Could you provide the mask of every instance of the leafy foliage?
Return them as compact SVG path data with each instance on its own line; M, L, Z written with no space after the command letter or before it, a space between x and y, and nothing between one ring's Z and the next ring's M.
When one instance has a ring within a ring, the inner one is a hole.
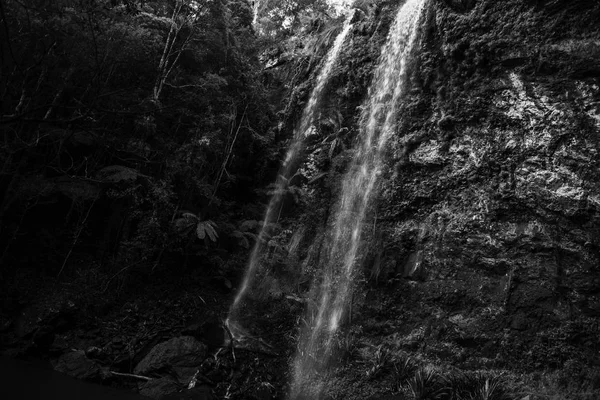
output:
M404 383L408 379L413 376L414 376L418 366L415 360L411 357L407 355L402 355L404 356L395 359L393 363L393 368L394 376L395 380L399 383Z
M382 345L378 345L375 349L375 351L371 360L371 365L366 374L368 378L374 378L383 370L388 366L391 360L391 355L389 351L386 347Z
M327 12L329 7L326 1L322 0L264 0L257 3L256 12L257 23L264 34L276 37L288 36L300 28L311 25L311 23L307 23L306 19L311 19L314 25L319 16L328 16Z
M416 373L408 382L407 386L412 399L417 400L444 400L447 396L448 389L444 383L442 377L435 372L432 368L421 368Z
M215 229L216 225L213 221L209 220L204 221L194 214L185 211L180 218L174 221L174 224L178 232L185 234L194 233L201 241L208 237L213 242L217 242L218 234Z
M256 199L253 188L264 185L277 153L271 150L273 115L261 77L258 39L252 28L252 11L246 0L182 1L108 1L83 2L72 0L45 2L7 0L2 2L0 89L1 97L0 124L5 134L0 150L4 165L0 179L0 239L9 245L1 251L16 264L20 246L39 239L18 233L36 213L55 214L65 221L63 234L70 238L72 229L83 232L74 250L95 246L107 265L133 261L139 257L150 264L181 253L197 254L211 251L209 247L199 248L189 239L205 240L219 247L216 225L223 226L231 219L260 218L256 214L241 216L232 198ZM54 250L39 242L39 258ZM191 215L204 216L202 220L182 216L181 210L190 210ZM181 224L196 231L194 235L182 235ZM53 222L39 230L55 231ZM61 184L31 185L35 181ZM56 263L62 263L63 256L56 254ZM92 195L80 196L83 188ZM89 209L91 218L84 218Z
M212 221L208 220L206 221L199 221L196 228L196 233L198 238L202 240L206 237L210 238L211 241L216 242L218 235L215 229L216 224Z
M233 230L230 236L236 239L239 245L248 250L251 246L251 242L258 240L258 236L252 231L256 229L259 225L259 222L255 220L249 221L244 221L239 225L238 229Z

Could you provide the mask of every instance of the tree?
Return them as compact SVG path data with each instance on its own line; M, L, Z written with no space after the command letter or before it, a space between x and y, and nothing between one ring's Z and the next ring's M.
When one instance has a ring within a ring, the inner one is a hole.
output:
M233 201L241 192L252 202L253 190L264 178L275 152L271 151L273 115L262 80L257 41L252 29L252 11L246 0L164 1L94 1L62 0L41 4L33 0L1 0L0 71L0 126L4 133L0 147L0 242L8 244L0 249L11 262L18 263L19 251L28 242L43 249L33 255L44 259L44 264L68 267L65 260L76 260L78 249L94 247L107 265L143 259L151 264L176 250L172 245L180 235L171 226L184 209L222 226L241 205ZM57 216L47 226L34 216L42 214ZM39 222L36 239L26 228ZM54 241L69 242L69 247L61 251ZM212 224L206 233L218 233Z
M256 2L255 9L255 20L260 33L273 37L288 37L295 33L300 29L315 22L316 20L325 18L330 19L329 13L330 7L326 0L263 0ZM311 22L307 24L307 19Z

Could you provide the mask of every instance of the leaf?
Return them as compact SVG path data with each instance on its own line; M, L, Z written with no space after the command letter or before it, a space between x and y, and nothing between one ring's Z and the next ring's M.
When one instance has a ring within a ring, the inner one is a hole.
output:
M244 232L252 230L255 230L259 224L260 223L256 220L246 220L241 223L239 229L240 231Z
M180 232L185 230L188 229L193 226L194 223L189 220L191 219L185 218L179 218L174 221L174 223L175 229Z
M329 159L332 159L336 149L338 146L339 139L337 138L335 138L331 143L331 145L328 153Z
M230 236L231 236L238 239L238 244L243 247L247 249L250 247L250 244L244 233L241 232L236 230L237 231L232 232Z
M198 220L198 218L195 214L188 212L183 212L182 215L183 218L190 219Z
M318 174L310 180L308 182L309 185L319 180L329 174L326 172L322 172Z
M217 238L218 238L218 234L214 228L213 225L214 224L212 221L208 221L208 222L205 226L205 230L209 237L212 242L216 242Z
M256 234L249 232L243 232L243 234L245 237L250 239L254 241L258 240L258 236Z
M113 165L102 168L97 174L97 179L107 182L116 183L124 181L132 181L143 175L137 171L133 169L124 166L118 165Z
M196 229L196 233L198 238L202 240L207 236L212 242L216 242L217 238L218 238L218 234L215 229L216 225L213 221L209 220L205 220L207 221L202 221L198 222Z
M223 283L228 289L232 289L232 284L230 280L226 278L224 278Z
M68 176L61 176L49 181L53 183L53 191L64 195L72 199L94 199L98 197L100 192L99 187L82 179L72 178ZM32 188L42 192L46 189L45 185L36 185Z
M302 199L302 198L306 196L306 192L301 188L296 186L289 186L288 191L292 196L295 203L299 203Z
M282 174L278 174L278 178L279 180L287 182L289 179L283 175Z
M197 224L196 234L197 232L197 237L201 240L203 240L205 238L206 234L205 225L202 221Z

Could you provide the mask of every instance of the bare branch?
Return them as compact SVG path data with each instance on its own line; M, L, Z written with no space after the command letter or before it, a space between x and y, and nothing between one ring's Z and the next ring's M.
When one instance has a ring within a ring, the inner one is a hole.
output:
M125 373L121 373L112 371L110 371L111 374L116 376L127 377L143 380L147 381L151 381L153 378L148 377L139 375Z

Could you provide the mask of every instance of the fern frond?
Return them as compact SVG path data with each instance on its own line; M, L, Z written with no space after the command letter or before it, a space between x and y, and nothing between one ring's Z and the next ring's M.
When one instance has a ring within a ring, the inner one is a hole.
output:
M251 230L255 230L259 225L259 221L255 220L246 220L241 223L239 229L242 232L246 232Z
M196 220L200 219L196 216L196 215L190 212L183 212L182 215L183 218L188 218Z

